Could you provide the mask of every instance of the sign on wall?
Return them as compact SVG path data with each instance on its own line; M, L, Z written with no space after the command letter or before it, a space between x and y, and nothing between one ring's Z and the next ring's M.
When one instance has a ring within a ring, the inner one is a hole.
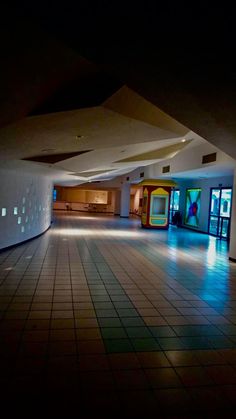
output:
M185 224L190 226L197 227L199 226L200 209L201 189L199 188L195 188L193 189L187 189L186 192L186 197L185 218Z

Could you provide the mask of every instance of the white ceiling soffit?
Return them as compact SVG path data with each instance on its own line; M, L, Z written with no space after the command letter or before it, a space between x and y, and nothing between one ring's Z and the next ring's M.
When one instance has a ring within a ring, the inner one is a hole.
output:
M27 158L35 155L44 154L43 150L51 150L52 153L62 153L73 152L91 149L96 149L121 145L134 144L178 138L175 132L157 127L122 115L100 106L95 108L81 109L73 111L36 116L24 119L1 129L0 132L0 155L2 159Z
M127 117L138 120L165 130L173 132L177 136L184 136L188 133L189 129L162 111L157 107L132 90L126 86L123 86L109 98L103 103L103 106L109 109L119 113Z
M232 165L226 164L228 165L216 165L187 171L172 173L172 178L175 179L204 179L217 177L226 176L233 176L234 174L234 167L233 163Z
M183 147L192 147L195 143L206 142L128 88L124 86L102 106L30 117L23 119L0 130L0 167L8 160L18 161L35 156L43 156L92 150L88 153L65 159L53 164L24 162L32 172L43 171L52 177L55 181L84 183L90 180L105 180L128 173L138 167L149 165L167 157L157 152L161 149L174 150L173 155ZM143 156L143 160L134 161L137 155ZM182 144L183 138L187 143ZM173 157L171 153L168 157Z

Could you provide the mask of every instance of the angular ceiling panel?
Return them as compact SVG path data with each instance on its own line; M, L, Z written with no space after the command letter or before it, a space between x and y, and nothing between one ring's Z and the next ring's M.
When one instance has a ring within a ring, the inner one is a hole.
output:
M114 162L117 163L124 163L141 161L150 160L154 160L165 159L170 157L174 157L171 154L176 153L182 149L193 140L187 140L189 141L182 142L158 149L137 155L124 159Z
M84 151L80 151L67 153L40 155L30 157L22 159L23 160L37 162L53 164L78 156L82 154L90 152L94 150L82 150Z
M73 175L83 177L90 177L106 173L110 172L114 170L117 170L115 169L108 169L106 170L101 170L85 172L77 173L73 173Z
M126 86L123 86L115 93L108 99L103 103L103 106L109 109L124 115L124 116L132 118L171 132L178 136L184 136L189 130L183 125L162 111L160 109Z

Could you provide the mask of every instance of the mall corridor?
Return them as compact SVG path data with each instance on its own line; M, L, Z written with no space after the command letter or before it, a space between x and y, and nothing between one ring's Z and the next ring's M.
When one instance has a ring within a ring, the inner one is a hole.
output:
M43 235L35 239L0 253L0 304L1 310L0 333L0 365L1 400L8 402L13 401L26 407L32 399L36 410L46 401L53 412L76 412L76 417L141 417L145 418L186 417L230 417L236 406L236 265L228 261L227 241L172 226L167 232L141 229L139 218L123 219L111 216L58 211L54 216L52 227Z

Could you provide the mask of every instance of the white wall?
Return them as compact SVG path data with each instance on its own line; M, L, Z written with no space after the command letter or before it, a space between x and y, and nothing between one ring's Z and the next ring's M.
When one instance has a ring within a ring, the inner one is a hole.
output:
M13 170L4 170L0 169L1 182L0 183L0 249L13 245L34 237L44 232L51 225L52 191L52 181L45 176L40 175L26 174ZM2 216L2 209L6 208L6 216ZM14 214L14 208L17 209L17 214Z
M210 189L216 187L216 189L220 185L223 187L232 187L233 183L233 176L227 176L225 177L221 177L205 179L197 179L193 180L187 179L183 181L178 181L178 185L175 187L180 189L180 210L183 217L182 221L184 226L185 203L186 199L186 189L193 188L202 188L201 194L201 198L200 205L201 205L200 212L199 225L196 229L204 232L208 232L208 218L209 214L210 194Z
M140 198L142 198L142 195L143 191L141 186L140 188L136 190L134 197L134 212L137 214L139 214L140 209L139 205L140 201Z

